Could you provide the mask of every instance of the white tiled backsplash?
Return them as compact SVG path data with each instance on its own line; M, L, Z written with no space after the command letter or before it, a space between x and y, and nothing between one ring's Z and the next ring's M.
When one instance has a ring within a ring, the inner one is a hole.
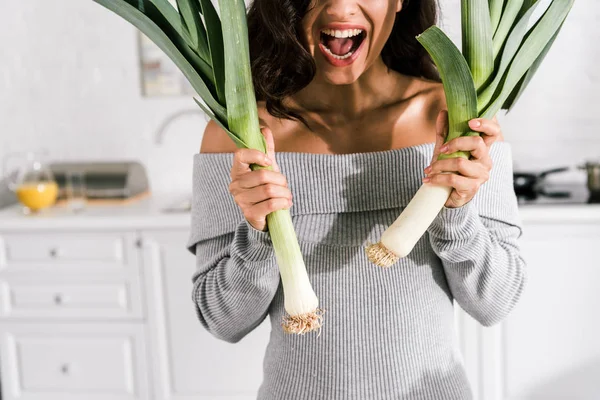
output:
M193 99L186 97L144 98L141 94L136 30L131 25L90 0L63 0L59 2L29 0L0 2L0 37L3 41L0 56L0 157L10 152L41 148L47 148L53 157L64 159L138 159L147 166L154 192L186 193L190 190L192 155L198 150L206 121L199 115L185 115L168 126L161 146L153 141L157 128L175 112L196 109ZM516 168L540 168L578 162L590 158L600 158L600 101L597 93L600 88L600 73L597 67L600 57L600 3L593 0L578 0L551 51L514 111L507 115L498 115L508 141L513 143ZM460 19L459 0L442 0L443 15L442 26L459 46Z

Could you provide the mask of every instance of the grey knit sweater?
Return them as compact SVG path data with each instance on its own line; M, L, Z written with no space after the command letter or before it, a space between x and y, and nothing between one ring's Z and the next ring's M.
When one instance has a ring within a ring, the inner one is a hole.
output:
M507 316L521 295L525 282L525 264L519 252L520 222L512 182L512 163L509 143L499 142L492 146L491 153L494 164L490 178L472 201L458 209L444 209L408 256L386 270L370 264L363 249L367 242L376 242L384 230L392 223L420 186L424 168L431 161L433 145L427 144L387 151L338 155L295 153L277 153L276 159L292 190L295 205L290 210L310 279L325 314L321 333L298 336L284 333L280 325L285 310L278 269L268 233L257 231L248 224L228 191L232 153L195 154L192 223L188 248L197 255L197 272L194 276L193 297L200 322L215 336L229 342L237 342L269 316L272 330L264 361L264 378L258 394L258 400L384 400L401 399L462 400L471 398L471 392L459 351L455 344L453 300L483 325L495 324Z

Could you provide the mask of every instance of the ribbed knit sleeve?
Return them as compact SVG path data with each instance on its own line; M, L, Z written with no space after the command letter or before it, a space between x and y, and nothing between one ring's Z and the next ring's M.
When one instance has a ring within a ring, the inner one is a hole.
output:
M472 201L459 208L444 208L428 230L432 248L442 262L452 294L461 307L484 326L489 326L499 322L505 318L517 303L526 283L525 263L520 253L518 240L522 233L516 197L513 190L512 159L509 145L503 143L493 145L490 153L493 163L490 179L482 186Z
M231 163L231 157L216 157L206 154L199 154L194 161L194 182L192 212L192 229L187 248L196 255L197 270L193 277L193 288L192 297L195 304L198 317L203 326L217 338L230 342L237 342L262 322L266 316L270 304L279 286L279 273L269 233L256 230L245 219L228 191L228 173Z

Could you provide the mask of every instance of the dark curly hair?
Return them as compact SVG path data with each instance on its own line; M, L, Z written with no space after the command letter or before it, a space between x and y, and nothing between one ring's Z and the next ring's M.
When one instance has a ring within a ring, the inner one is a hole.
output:
M316 71L315 63L303 40L301 21L308 9L312 0L254 0L248 11L248 28L252 74L257 100L266 102L267 111L277 118L296 119L305 123L301 116L287 108L283 103L283 99L296 93L308 85L312 80ZM381 53L383 61L388 68L406 75L425 78L439 82L440 78L435 65L426 51L415 38L419 34L437 22L438 11L437 0L404 0L402 9L396 16L392 32Z

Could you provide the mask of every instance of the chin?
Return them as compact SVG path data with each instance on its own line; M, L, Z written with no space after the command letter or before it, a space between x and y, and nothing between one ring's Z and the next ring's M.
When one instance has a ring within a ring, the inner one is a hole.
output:
M318 73L323 81L333 85L347 85L356 82L361 75L363 71L357 72L350 70L344 71L336 70L331 71L323 72Z

